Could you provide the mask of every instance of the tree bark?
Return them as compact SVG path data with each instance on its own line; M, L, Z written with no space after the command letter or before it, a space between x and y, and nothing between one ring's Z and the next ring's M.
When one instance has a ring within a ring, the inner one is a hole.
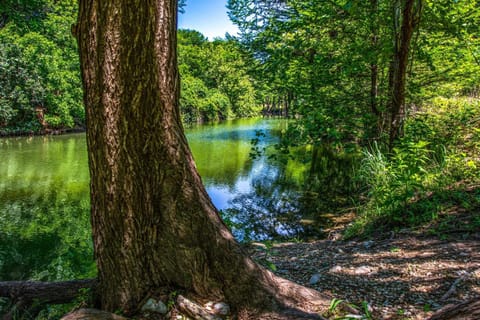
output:
M378 109L378 59L377 55L378 47L378 39L379 35L378 28L378 0L370 0L370 14L372 22L370 26L371 34L371 48L374 53L374 57L370 63L370 73L371 77L370 90L370 103L371 111L376 118L380 117L380 112Z
M96 280L90 279L92 280L80 280L46 283L47 282L24 281L14 281L0 282L0 297L8 298L14 301L23 301L24 304L29 304L34 301L34 300L44 304L48 303L53 304L58 304L70 302L80 295L79 289L87 289L94 290L96 285Z
M118 315L111 313L94 309L78 309L68 314L61 318L61 320L128 320L128 319Z
M397 0L394 10L394 52L390 70L390 102L389 108L390 112L389 145L391 150L395 141L399 136L402 125L405 115L406 76L409 58L411 39L417 23L416 17L420 11L420 6L415 7L415 2L420 0ZM397 12L401 9L401 15ZM398 25L401 25L399 30Z
M77 31L86 104L87 138L91 184L91 209L95 256L98 269L101 308L110 311L122 310L127 315L135 313L141 307L139 303L160 287L167 287L208 299L226 301L238 315L291 307L300 307L307 311L327 304L329 299L315 291L277 277L260 267L246 256L220 218L203 186L185 137L180 118L178 100L180 87L176 59L176 32L177 0L121 0L117 1L81 0Z

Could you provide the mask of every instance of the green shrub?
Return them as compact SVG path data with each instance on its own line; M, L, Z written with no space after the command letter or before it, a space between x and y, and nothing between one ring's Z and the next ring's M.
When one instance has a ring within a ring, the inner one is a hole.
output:
M480 163L480 129L480 104L478 100L466 99L445 99L437 98L421 112L406 121L404 137L397 142L391 154L384 153L377 145L364 150L361 167L357 174L357 178L367 188L366 200L360 209L360 217L348 231L347 237L371 232L380 228L388 229L415 226L438 219L440 211L451 204L448 190L455 186L462 185L466 186L478 184L480 177L479 171ZM459 192L467 193L467 188L456 188ZM469 205L462 204L463 208Z

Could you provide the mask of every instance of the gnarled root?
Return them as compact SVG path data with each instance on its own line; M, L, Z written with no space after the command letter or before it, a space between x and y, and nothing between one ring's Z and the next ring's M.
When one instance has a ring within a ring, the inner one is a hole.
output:
M447 306L436 312L433 316L428 319L430 320L452 320L456 319L467 320L476 320L480 319L480 300L477 298L467 301L466 301L456 305L451 305Z

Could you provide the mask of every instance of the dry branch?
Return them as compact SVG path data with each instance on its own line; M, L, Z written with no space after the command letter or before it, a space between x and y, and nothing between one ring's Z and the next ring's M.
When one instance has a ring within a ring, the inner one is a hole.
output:
M476 320L480 319L480 299L476 298L476 299L469 300L456 305L450 305L442 309L437 312L431 317L427 320Z
M450 287L448 291L441 297L441 301L446 301L452 295L456 292L456 289L458 285L462 282L466 280L474 274L480 272L480 269L479 269L472 272L467 272L463 274L463 275L456 279Z

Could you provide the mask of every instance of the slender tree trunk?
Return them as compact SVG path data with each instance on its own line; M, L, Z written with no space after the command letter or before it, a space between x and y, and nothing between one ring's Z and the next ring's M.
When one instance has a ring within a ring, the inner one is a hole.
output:
M373 55L372 59L370 62L370 112L372 113L374 121L369 122L367 130L371 133L371 137L376 139L381 136L383 129L383 115L378 106L378 81L379 77L378 58L379 27L378 10L378 0L370 0L370 44Z
M377 100L378 98L378 67L377 63L372 63L370 67L371 75L371 81L370 100L370 104L372 113L377 117L381 115L379 110L378 108L378 104Z
M370 27L371 29L371 46L372 50L375 54L370 64L371 77L370 100L371 111L376 117L380 117L380 113L378 109L378 104L377 100L378 96L378 60L377 56L378 44L378 18L377 20L378 12L378 0L370 0L371 8L371 15L370 13L372 23Z
M287 94L287 98L286 111L286 118L289 118L290 116L290 111L293 98L293 95L291 91L289 90Z
M404 0L397 1L394 10L394 34L395 42L393 59L390 70L390 124L389 145L392 150L393 144L399 135L405 115L406 76L409 58L411 39L416 26L416 11L421 9L415 6L415 2L420 0ZM401 8L401 14L398 12Z
M178 107L179 81L176 60L176 30L177 0L121 0L115 1L81 0L76 34L78 38L84 87L87 123L87 138L91 184L92 221L95 257L97 262L101 308L110 311L121 310L127 314L133 314L141 307L140 303L159 287L167 287L212 300L223 300L230 304L236 313L247 315L259 310L272 310L308 302L305 306L324 305L329 301L317 292L277 277L261 268L246 256L220 218L203 186L184 135Z

